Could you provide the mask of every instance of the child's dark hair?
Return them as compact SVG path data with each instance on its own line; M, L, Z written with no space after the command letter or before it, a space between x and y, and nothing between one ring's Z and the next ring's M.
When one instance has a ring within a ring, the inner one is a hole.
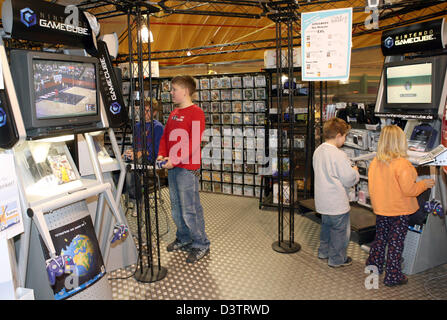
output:
M195 79L192 77L187 75L185 76L177 76L172 79L171 83L173 84L177 84L183 87L188 89L189 91L190 96L192 96L196 91L197 86L196 83Z
M339 118L332 118L324 123L323 130L323 136L325 140L334 139L337 135L338 134L342 135L342 136L348 133L351 128L351 126L343 120Z

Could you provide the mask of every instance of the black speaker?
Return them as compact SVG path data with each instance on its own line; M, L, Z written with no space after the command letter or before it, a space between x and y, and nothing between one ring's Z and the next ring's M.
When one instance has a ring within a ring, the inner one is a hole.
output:
M15 120L12 112L10 102L7 93L3 88L0 91L0 148L7 149L11 148L18 142L19 138L18 132L15 124Z
M109 123L109 128L122 128L128 121L128 113L124 101L122 93L122 87L121 72L118 76L115 72L115 68L112 66L112 62L108 51L107 44L104 42L99 40L97 43L98 49L98 57L100 64L100 89Z

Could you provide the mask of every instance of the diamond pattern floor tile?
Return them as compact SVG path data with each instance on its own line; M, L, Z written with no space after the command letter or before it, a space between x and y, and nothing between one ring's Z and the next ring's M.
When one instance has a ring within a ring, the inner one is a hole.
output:
M205 211L206 231L211 242L211 254L192 266L186 263L186 253L182 252L167 253L165 246L175 238L175 226L170 216L168 188L163 188L162 193L164 204L159 216L160 228L164 234L161 241L161 264L169 271L164 279L154 283L140 283L132 276L136 266L132 265L109 273L114 299L121 300L133 299L170 300L234 299L239 300L255 299L283 300L306 299L356 299L379 300L422 299L447 299L447 265L440 266L416 275L409 276L409 283L405 286L390 288L383 286L383 276L380 277L379 289L366 290L365 283L364 262L368 256L357 243L350 242L347 254L353 258L353 266L337 269L328 268L327 262L317 259L320 225L305 216L295 215L295 240L303 247L299 252L292 254L280 254L271 249L272 243L277 240L277 211L258 210L258 199L210 193L201 193L201 200ZM129 225L136 236L136 218L128 214ZM128 278L120 280L112 280L115 278Z

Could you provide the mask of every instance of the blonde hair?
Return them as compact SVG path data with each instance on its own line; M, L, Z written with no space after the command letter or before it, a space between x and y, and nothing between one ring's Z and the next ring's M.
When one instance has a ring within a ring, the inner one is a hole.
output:
M388 162L394 159L399 158L407 158L408 156L407 151L408 147L407 140L406 136L403 130L399 127L395 125L390 125L384 127L381 132L378 144L378 148L376 157L380 161L384 162Z

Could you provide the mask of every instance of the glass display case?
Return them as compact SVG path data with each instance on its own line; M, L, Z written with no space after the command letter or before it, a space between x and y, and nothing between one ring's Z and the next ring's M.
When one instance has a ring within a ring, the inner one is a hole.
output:
M27 141L15 149L15 154L17 166L22 180L22 184L27 198L30 203L34 203L39 201L67 193L71 193L85 188L95 183L96 181L82 180L65 142L57 142L45 140Z

